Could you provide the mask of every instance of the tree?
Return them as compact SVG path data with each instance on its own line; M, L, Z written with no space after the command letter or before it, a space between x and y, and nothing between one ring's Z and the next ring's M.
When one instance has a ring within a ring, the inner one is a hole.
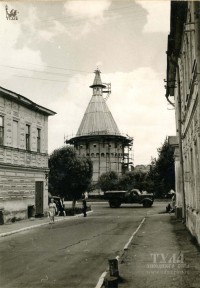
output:
M139 171L129 171L127 172L119 178L119 181L118 186L120 190L129 190L135 188L140 190L140 191L144 190L148 190L147 187L146 177L146 173Z
M128 190L132 188L135 188L135 178L133 172L126 172L126 173L122 175L119 179L118 186L119 190Z
M98 181L98 185L101 189L103 192L111 190L115 190L117 188L118 182L118 176L116 172L112 171L108 172L101 174Z
M148 174L148 181L150 181L152 185L153 184L151 188L154 190L156 197L160 197L162 198L166 196L168 192L172 189L174 190L175 188L175 174L174 155L174 151L172 147L171 147L168 142L166 138L165 141L163 145L159 148L158 149L158 159L152 159L150 172Z
M83 192L85 192L91 183L92 176L93 170L92 163L90 159L85 157L78 157L74 151L71 147L62 147L62 148L54 150L49 159L49 170L50 168L49 177L49 190L51 194L59 196L69 200L73 200L73 206L75 206L75 202L80 198Z

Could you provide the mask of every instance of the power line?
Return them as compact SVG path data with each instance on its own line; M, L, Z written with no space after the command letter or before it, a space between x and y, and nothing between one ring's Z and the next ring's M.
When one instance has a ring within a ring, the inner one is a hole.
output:
M36 77L32 77L20 75L14 75L12 76L23 78L29 78L35 80L40 80L54 82L65 82L66 84L66 81L62 80L48 79L40 78Z
M31 69L20 67L13 66L0 64L0 66L11 69L24 70L32 72L41 73L57 75L64 77L74 75L69 73L68 74L64 73L54 72L47 71L43 71ZM91 73L93 72L88 72L81 70L70 69L60 68L52 66L47 65L47 66L44 67L49 67L51 68L64 70L77 72L86 73L88 74Z

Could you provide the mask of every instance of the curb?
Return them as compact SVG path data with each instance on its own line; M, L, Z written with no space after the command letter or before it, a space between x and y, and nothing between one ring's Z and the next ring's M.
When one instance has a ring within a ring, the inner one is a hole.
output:
M118 260L117 261L119 261L119 259L123 256L124 252L128 250L128 248L134 237L137 233L145 221L146 219L146 215L142 220L137 228L133 233L124 247L122 253L121 251L120 255L119 255L114 258ZM102 274L99 279L97 284L96 284L95 288L102 288L104 284L105 278L107 276L108 272L108 267Z
M14 234L29 230L49 224L49 222L44 222L46 223L42 223L30 226L23 228L22 228L8 232L2 233L0 234L0 238L3 237L4 237ZM65 218L57 219L55 219L55 223L58 222L63 221L67 221L65 220L69 221L69 220L77 218L83 216L82 212L81 214L80 214L74 216L70 216L68 219L68 216L65 216ZM89 214L93 212L93 210L89 211L86 213Z

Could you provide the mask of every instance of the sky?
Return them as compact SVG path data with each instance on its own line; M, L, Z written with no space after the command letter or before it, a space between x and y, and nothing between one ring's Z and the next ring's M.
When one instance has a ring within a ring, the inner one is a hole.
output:
M111 95L106 102L122 134L127 134L134 138L133 153L134 165L143 164L150 164L152 158L157 157L157 150L163 143L166 137L175 134L175 121L174 111L165 99L166 58L167 42L170 26L170 1L150 1L84 0L73 0L71 1L54 1L0 2L0 86L20 94L39 104L56 112L55 116L49 117L49 153L64 145L64 137L69 138L76 134L92 94L92 89L88 87L94 82L94 70L98 67L101 71L101 78L103 83L111 83ZM7 3L9 12L12 8L18 11L18 20L7 20L5 8Z

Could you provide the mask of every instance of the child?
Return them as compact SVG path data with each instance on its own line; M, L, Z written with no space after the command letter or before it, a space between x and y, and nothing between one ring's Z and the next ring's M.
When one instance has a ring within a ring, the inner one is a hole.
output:
M57 211L57 207L55 203L54 204L54 200L55 199L51 198L51 201L49 205L49 210L50 224L54 223L54 218Z

